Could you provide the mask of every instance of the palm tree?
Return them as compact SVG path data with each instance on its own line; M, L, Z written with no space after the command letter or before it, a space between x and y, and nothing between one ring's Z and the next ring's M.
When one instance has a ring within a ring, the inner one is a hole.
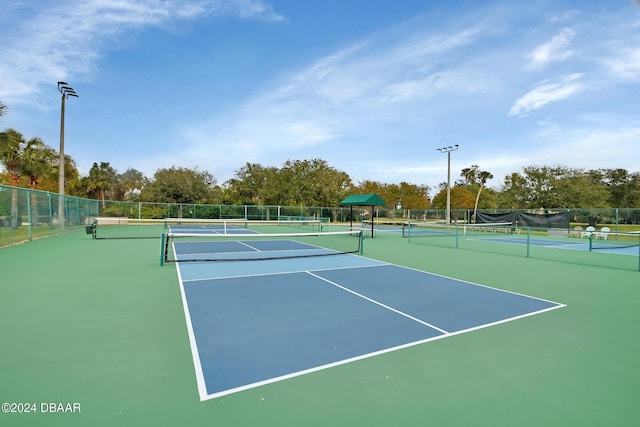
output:
M471 165L471 167L466 168L462 168L461 175L464 179L464 186L466 187L476 182L479 166L477 165Z
M26 144L23 135L13 129L8 129L0 134L0 160L5 167L10 178L11 186L18 186L20 177L22 176L22 160L21 162L22 148Z
M41 177L52 172L53 169L52 162L56 155L55 151L46 145L44 143L41 139L36 137L28 141L25 146L22 153L22 164L23 174L30 178L30 189L36 189Z
M22 152L22 173L30 178L30 188L35 190L41 177L49 174L53 170L52 161L56 156L55 151L49 147L45 145L41 139L36 137L28 141ZM31 217L37 220L38 216L37 198L35 192L31 192Z
M8 129L0 134L0 161L5 167L10 179L10 184L14 187L19 186L19 180L22 175L22 149L25 143L24 137L18 132L13 129ZM17 189L12 189L11 216L11 220L10 224L12 228L17 228L19 224L18 207L18 196Z
M480 196L482 190L486 184L487 180L493 178L493 176L490 172L484 171L480 171L479 173L478 171L478 176L481 182L481 184L476 197L474 209L473 220L474 224L476 220L477 208Z
M0 104L0 117L4 116L8 110L8 107L4 104L1 101Z
M106 209L105 196L106 191L111 190L117 181L117 172L110 166L108 162L101 162L100 165L94 163L87 178L87 186L89 190L98 193L102 202L102 208Z

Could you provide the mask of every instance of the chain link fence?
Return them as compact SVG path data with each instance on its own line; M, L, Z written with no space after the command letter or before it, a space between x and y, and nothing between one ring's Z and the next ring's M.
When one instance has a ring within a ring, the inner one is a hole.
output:
M162 219L173 218L271 220L302 220L313 219L333 223L360 223L373 221L376 225L399 226L406 222L417 221L444 225L446 213L445 209L432 209L414 210L386 208L355 207L260 206L248 205L188 204L93 200L23 188L0 185L0 247L64 233L83 230L99 217L135 219ZM567 237L577 237L576 228L610 228L612 238L619 233L640 234L640 209L626 208L586 209L558 209L519 210L534 214L569 213L570 223L566 231ZM508 251L519 253L524 251L525 256L557 259L559 254L537 246L528 245L508 249L504 246L480 244L472 239L457 243L458 247L464 245L466 249L503 252ZM599 257L612 259L606 263L616 268L632 269L637 270L640 256L630 249L633 261L628 256L620 258L615 253ZM471 223L475 215L471 209L452 209L450 219L451 225ZM592 261L594 257L581 253L559 253L570 262L573 257L578 263L585 259ZM549 234L547 229L522 228L519 233L527 237ZM448 246L452 245L451 239L425 239L424 243ZM518 211L511 209L493 209L480 212L493 215ZM60 203L64 204L61 216L58 207Z
M98 203L94 200L85 199L71 196L63 196L53 193L23 188L0 185L0 247L24 242L63 233L76 231L89 224L98 214ZM59 217L59 204L63 204L62 218Z

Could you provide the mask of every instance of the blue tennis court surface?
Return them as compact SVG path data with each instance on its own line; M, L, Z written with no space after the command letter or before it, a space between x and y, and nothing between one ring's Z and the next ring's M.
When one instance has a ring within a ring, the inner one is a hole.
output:
M177 263L177 265L200 397L205 400L384 353L562 307L557 303L376 261L352 254L342 254L333 256L262 261Z

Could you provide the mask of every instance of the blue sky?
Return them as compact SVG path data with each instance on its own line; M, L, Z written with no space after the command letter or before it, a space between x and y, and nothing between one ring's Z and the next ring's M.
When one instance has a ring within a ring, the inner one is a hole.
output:
M584 169L619 168L640 172L640 0L579 1L557 0L510 1L378 0L6 0L0 18L0 100L10 108L0 128L14 128L29 138L38 136L55 149L59 148L60 102L56 81L67 81L80 96L67 100L65 152L75 158L82 173L87 173L93 162L107 161L120 172L132 167L151 177L158 168L178 166L210 171L221 184L248 162L279 167L286 161L319 158L347 173L356 183L366 179L390 183L428 184L433 189L446 180L447 160L436 148L457 144L461 147L451 155L452 180L458 178L461 169L475 164L495 175L488 185L499 188L505 176L526 166L564 166Z

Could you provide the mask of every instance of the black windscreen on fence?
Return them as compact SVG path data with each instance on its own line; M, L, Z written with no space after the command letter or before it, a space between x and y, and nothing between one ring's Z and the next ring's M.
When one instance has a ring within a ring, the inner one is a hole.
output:
M476 223L486 223L509 222L519 227L546 228L553 228L570 229L570 212L552 213L543 213L537 214L515 211L507 213L489 213L477 212Z

